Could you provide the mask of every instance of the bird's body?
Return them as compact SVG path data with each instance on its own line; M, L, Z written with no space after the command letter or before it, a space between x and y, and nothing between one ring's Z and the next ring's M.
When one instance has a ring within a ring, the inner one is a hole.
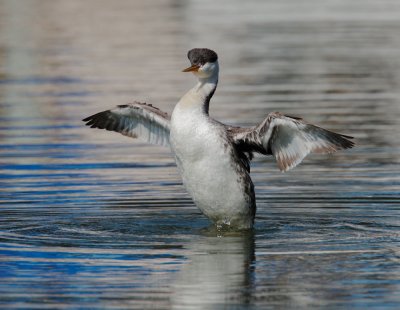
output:
M204 108L208 93L217 86L212 82L197 85L181 98L176 106L171 117L170 144L176 158L176 162L187 190L201 211L218 225L230 225L250 228L252 226L255 210L255 198L253 186L250 176L240 160L237 160L235 149L228 136L225 126L209 117L208 112Z
M187 190L200 210L218 226L228 226L241 229L252 228L256 209L254 188L250 175L249 163L253 152L274 156L280 169L285 171L294 167L310 152L327 153L354 146L349 137L331 132L316 126L305 123L301 119L288 117L276 112L269 114L263 122L253 128L244 128L227 126L211 118L208 113L209 102L217 87L219 70L216 52L206 49L193 49L187 54L192 66L183 71L192 72L198 77L198 83L181 98L175 107L171 117L150 105L136 102L130 105L119 106L114 109L98 113L83 120L92 127L116 131L132 137L145 137L150 142L161 144L170 144L185 186Z

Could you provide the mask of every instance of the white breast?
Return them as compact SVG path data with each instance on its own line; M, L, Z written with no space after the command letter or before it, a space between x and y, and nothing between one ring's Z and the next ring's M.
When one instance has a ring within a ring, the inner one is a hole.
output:
M171 133L170 140L172 149L175 154L177 165L181 173L184 184L196 204L204 214L216 222L228 224L235 222L235 226L243 220L246 227L252 219L250 213L253 202L244 189L243 179L239 174L232 159L232 146L227 141L225 129L222 125L214 121L197 105L192 102L195 98L188 93L175 107L171 120Z

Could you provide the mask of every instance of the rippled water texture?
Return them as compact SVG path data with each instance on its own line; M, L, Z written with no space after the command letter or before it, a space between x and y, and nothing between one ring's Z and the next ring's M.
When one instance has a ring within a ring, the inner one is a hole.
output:
M203 1L154 0L150 1L62 0L0 1L0 308L96 308L175 309L358 308L398 309L400 305L400 129L400 2L396 0L373 0ZM252 125L262 120L269 111L280 111L355 137L357 148L329 156L311 155L295 170L282 175L271 158L258 157L253 161L252 172L258 198L258 211L254 231L246 234L216 233L195 207L183 188L169 149L149 145L113 133L86 128L80 120L96 112L135 100L147 101L170 113L179 98L194 82L194 78L179 71L187 66L186 51L193 47L211 47L219 53L221 69L220 84L211 106L211 115L228 124Z

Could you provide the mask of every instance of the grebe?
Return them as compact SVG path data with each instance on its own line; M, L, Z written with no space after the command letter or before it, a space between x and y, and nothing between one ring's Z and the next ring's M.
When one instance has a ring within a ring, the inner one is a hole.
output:
M250 162L254 152L274 156L280 171L286 171L295 167L310 153L329 153L353 147L352 137L332 132L306 122L299 118L290 117L277 112L269 113L260 124L249 128L234 127L220 123L209 116L209 102L217 87L219 71L218 56L214 51L204 48L196 48L187 52L191 65L182 72L192 72L198 79L197 84L184 95L176 105L171 116L149 104L137 102L126 105L120 105L113 109L95 114L83 120L89 127L115 131L130 137L144 139L153 144L170 145L185 186L198 208L219 227L228 226L237 229L248 229L253 226L256 209L254 186L250 176Z

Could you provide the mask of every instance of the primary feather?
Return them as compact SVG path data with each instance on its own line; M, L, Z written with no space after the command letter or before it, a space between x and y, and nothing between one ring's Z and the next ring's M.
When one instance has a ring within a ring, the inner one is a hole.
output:
M105 129L110 131L114 131L133 138L139 138L152 144L165 145L165 146L169 145L170 121L169 115L154 107L145 103L135 102L130 104L117 106L116 108L98 113L83 119L87 126L94 128Z
M286 171L291 169L298 165L309 153L332 153L338 150L350 148L355 144L351 141L352 137L332 132L311 124L306 123L302 119L290 117L277 112L272 112L258 125L251 128L246 128L234 127L228 128L231 138L238 148L248 152L258 152L266 155L271 154L275 157L278 166L281 171Z

